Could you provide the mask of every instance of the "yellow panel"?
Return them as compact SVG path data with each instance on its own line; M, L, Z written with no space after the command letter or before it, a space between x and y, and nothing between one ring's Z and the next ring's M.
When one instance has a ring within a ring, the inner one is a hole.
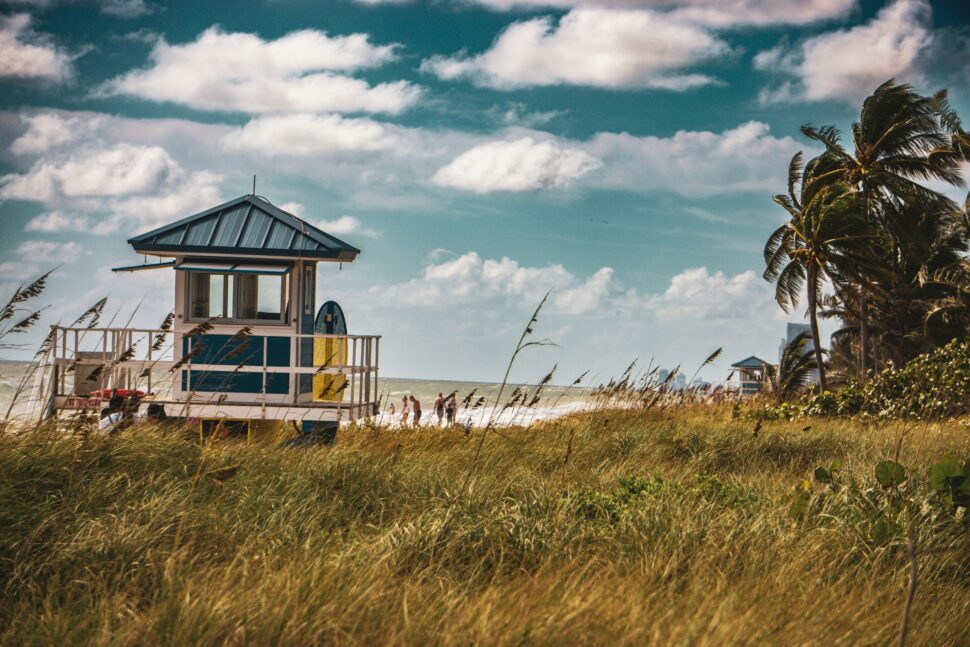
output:
M314 339L314 367L346 365L349 361L348 346L348 339L324 338L326 339ZM313 376L313 401L342 401L347 385L347 377L342 375L320 374Z

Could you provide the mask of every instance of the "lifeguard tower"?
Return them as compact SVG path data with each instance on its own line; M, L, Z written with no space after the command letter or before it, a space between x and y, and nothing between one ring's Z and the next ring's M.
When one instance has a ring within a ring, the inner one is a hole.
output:
M329 301L317 316L317 273L334 269L333 264L353 262L361 251L255 195L246 195L128 240L135 253L160 258L159 262L115 268L117 272L161 270L174 272L175 300L168 325L155 329L53 326L34 392L43 417L65 410L98 409L112 392L144 392L143 402L164 405L169 416L201 420L280 420L300 422L305 432L375 415L378 405L379 335L348 335L342 310ZM331 274L320 282L324 286L334 279Z
M761 392L769 381L769 372L775 369L773 365L755 356L751 356L732 364L727 384L743 396L754 395Z

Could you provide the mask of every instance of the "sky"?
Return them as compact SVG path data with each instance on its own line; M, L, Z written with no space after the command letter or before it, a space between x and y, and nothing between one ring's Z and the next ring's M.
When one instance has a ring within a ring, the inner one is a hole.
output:
M381 371L388 376L479 381L500 380L523 327L546 292L550 293L533 334L553 344L527 348L515 364L513 379L537 380L557 364L556 383L568 383L587 369L593 381L620 374L631 361L693 371L718 346L725 352L702 376L723 380L731 363L753 354L774 362L786 321L804 321L804 311L781 312L763 275L763 243L786 214L770 197L785 190L788 161L797 151L819 152L799 131L800 124L834 124L846 133L864 97L889 77L912 84L923 93L948 87L954 108L970 121L970 8L964 0L256 0L165 3L153 0L0 0L0 295L54 267L41 327L18 341L35 345L49 323L69 323L98 299L108 296L107 318L154 327L172 307L174 278L169 270L112 275L110 267L140 262L125 241L131 236L250 192L254 174L260 195L363 250L354 264L321 264L316 295L342 304L351 333L382 335ZM966 190L947 190L962 202Z

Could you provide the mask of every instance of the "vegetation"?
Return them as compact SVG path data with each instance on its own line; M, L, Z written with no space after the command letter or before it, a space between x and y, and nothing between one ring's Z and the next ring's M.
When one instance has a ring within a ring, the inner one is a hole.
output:
M854 375L864 382L870 369L880 369L892 362L898 365L955 339L966 339L970 328L970 264L966 257L970 233L967 209L920 183L928 180L964 187L960 164L970 159L970 136L949 106L945 89L930 97L920 96L909 86L889 80L864 101L859 121L852 124L852 151L845 147L835 126L803 127L802 133L826 147L823 153L802 165L801 154L792 159L787 194L774 197L791 218L770 236L765 247L766 279L776 284L776 299L785 310L796 307L805 291L819 367L821 391L828 388L818 335L817 315L840 318L843 325L832 337L831 365L843 378ZM832 294L822 294L825 280L832 286Z
M902 367L891 365L876 374L866 383L851 381L835 392L824 392L774 406L767 406L752 415L767 419L831 416L860 416L864 418L926 420L958 419L970 415L970 343L954 341L929 353L918 356Z
M341 430L336 446L281 451L274 440L224 440L203 446L186 430L135 426L110 439L41 431L0 435L0 640L2 644L558 644L887 644L898 636L915 563L918 583L908 622L912 644L957 644L970 611L970 539L963 496L970 439L961 425L870 427L843 421L753 425L726 407L689 406L668 410L604 410L525 429L488 433L474 462L480 433L409 431L364 427ZM905 473L886 482L884 460L900 465Z

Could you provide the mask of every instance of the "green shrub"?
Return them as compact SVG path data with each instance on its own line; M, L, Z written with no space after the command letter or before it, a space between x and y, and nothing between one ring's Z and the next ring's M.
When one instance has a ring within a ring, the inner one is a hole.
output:
M970 344L954 341L929 353L918 356L902 367L890 366L875 374L864 384L852 381L836 392L826 392L809 396L799 401L766 407L754 414L763 420L791 420L803 417L856 416L884 419L909 419L930 420L957 417L970 413Z

